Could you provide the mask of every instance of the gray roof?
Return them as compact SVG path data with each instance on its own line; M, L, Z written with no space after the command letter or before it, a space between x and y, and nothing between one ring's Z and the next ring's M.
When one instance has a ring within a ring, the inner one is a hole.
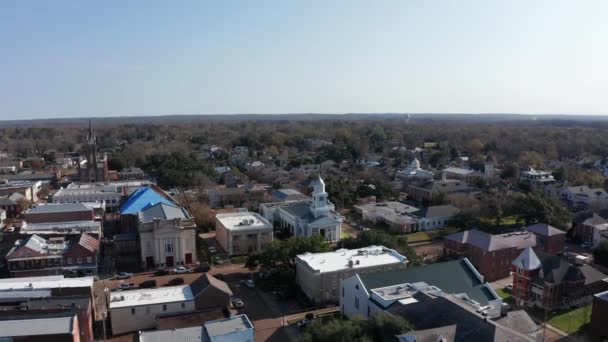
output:
M50 213L69 212L87 211L91 211L91 209L81 203L48 203L50 204L39 205L35 207L31 208L26 211L27 214Z
M527 247L534 247L537 243L536 237L533 233L525 231L519 231L497 235L490 234L474 229L465 231L449 235L445 239L475 246L486 251L494 251L502 249L516 247L514 248L523 249Z
M440 341L445 342L452 342L455 340L456 330L457 327L455 323L451 325L444 326L440 327L422 330L411 331L401 335L396 336L399 342L436 342Z
M15 205L17 205L17 203L11 199L10 200L9 196L0 196L0 205L10 206Z
M308 196L307 196L296 190L292 189L280 189L276 190L272 190L272 197L279 200L284 200L289 199L291 200L296 199L300 199L304 200L309 199Z
M437 206L432 206L424 208L419 211L414 213L415 215L426 218L441 217L449 217L457 214L461 211L458 208L452 205L439 205Z
M291 203L280 207L289 213L290 214L303 219L307 220L312 218L313 217L310 211L311 202L309 201L303 201L305 202L301 202Z
M496 320L496 323L511 329L513 329L521 333L529 336L535 339L540 332L538 328L539 328L525 310L508 311L507 315Z
M368 290L407 283L425 282L429 285L438 287L444 292L452 294L458 294L465 293L474 300L484 305L488 304L488 301L497 299L480 280L476 276L473 271L463 259L445 262L399 270L364 274L359 275L364 285Z
M526 227L526 230L543 236L552 236L566 234L565 232L561 230L547 224L543 223L539 223Z
M9 337L32 336L47 335L68 334L72 334L74 320L76 316L73 312L69 315L50 317L39 317L27 315L22 316L18 315L13 316L6 319L4 317L0 318L0 337Z
M209 337L221 336L232 333L236 331L242 331L246 330L253 329L253 325L248 319L247 315L243 314L244 315L232 316L233 317L207 322L204 325L204 326Z
M586 285L604 280L608 280L608 276L597 269L589 265L583 265L578 267L578 268L582 273L585 278L585 283Z
M156 218L165 220L169 220L177 218L184 219L189 218L182 208L164 203L161 202L154 205L148 207L142 210L142 216L143 222L148 222L152 221Z
M167 341L176 342L187 342L204 341L208 341L208 337L204 336L204 329L201 325L196 327L190 327L186 328L172 329L152 331L140 331L139 336L139 342L163 342Z
M538 269L543 266L540 260L531 247L527 247L527 248L523 250L519 256L514 260L512 264L517 267L521 268L525 270L533 270Z

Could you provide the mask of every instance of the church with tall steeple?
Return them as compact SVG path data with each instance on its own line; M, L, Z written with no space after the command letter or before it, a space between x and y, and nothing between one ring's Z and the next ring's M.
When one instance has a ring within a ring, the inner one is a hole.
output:
M107 182L109 177L107 158L105 154L100 158L98 158L97 151L96 137L93 130L92 120L89 120L89 129L84 147L85 158L79 165L79 178L80 182Z

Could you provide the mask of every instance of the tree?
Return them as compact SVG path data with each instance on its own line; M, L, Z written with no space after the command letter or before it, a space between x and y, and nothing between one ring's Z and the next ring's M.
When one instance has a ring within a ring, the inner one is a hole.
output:
M537 223L547 223L563 230L566 230L571 221L570 213L562 203L555 199L539 191L536 191L524 194L521 194L514 198L515 206L515 211L519 217L523 219L526 223L526 225Z
M605 267L608 267L608 240L604 240L600 242L600 243L593 251L595 262Z
M326 321L320 320L314 321L305 331L303 335L302 340L306 342L330 342L339 341L347 342L354 341L358 342L377 341L395 341L395 335L401 334L411 329L411 325L405 320L402 317L385 313L377 313L367 320L357 317L353 319L348 319L334 318Z
M249 255L246 266L250 268L260 267L264 271L268 271L272 273L295 269L295 260L296 256L307 252L313 253L326 252L333 250L327 242L320 234L314 234L309 237L293 237L286 240L275 240L266 247L263 251Z

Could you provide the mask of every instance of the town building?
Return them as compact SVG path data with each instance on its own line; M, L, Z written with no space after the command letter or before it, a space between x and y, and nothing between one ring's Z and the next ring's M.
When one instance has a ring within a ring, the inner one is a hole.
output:
M139 217L138 229L141 247L141 260L143 268L170 267L177 265L191 265L198 262L196 252L196 224L190 216L183 208L163 202L146 207L139 212L138 219Z
M195 311L195 306L193 293L188 285L181 286L173 286L150 289L145 289L115 292L110 293L109 298L109 315L113 334L116 335L136 331L156 328L156 317L187 313Z
M434 173L431 171L422 169L419 160L415 157L410 164L405 168L397 170L396 174L396 178L403 181L407 183L421 183L431 181L433 178Z
M108 162L106 154L100 157L97 153L96 137L93 131L92 122L90 119L89 124L89 131L85 145L86 159L83 163L79 164L79 178L81 182L86 182L90 183L99 182L109 182L108 171Z
M206 272L189 285L193 294L196 310L224 309L230 306L230 301L233 295L233 293L227 284L227 283L212 276L207 273Z
M557 198L567 205L570 210L575 211L581 211L588 210L599 211L608 208L608 192L602 188L591 188L587 186L574 186L568 187L552 185L545 187L545 191L555 198Z
M21 312L17 311L0 313L0 338L4 341L36 341L79 342L84 341L80 336L78 317L73 311L52 313L44 312Z
M268 191L271 187L265 184L245 183L247 184L241 184L234 187L219 186L207 189L206 193L209 203L212 208L225 208L234 207L238 208L243 207L257 207L261 203L266 202L268 198Z
M447 179L444 172L442 180L433 180L419 185L413 184L408 185L407 190L408 199L421 203L426 204L430 203L435 196L439 196L441 193L446 194L464 192L468 192L471 190L468 184L464 181L456 179Z
M484 174L478 171L472 170L467 168L453 167L448 167L442 170L446 177L452 179L456 179L464 181L468 183L471 183L477 180L484 178Z
M36 182L40 181L42 185L53 185L57 182L58 178L58 174L54 172L49 172L41 173L29 171L24 171L14 175L8 174L10 175L4 175L1 177L10 182Z
M242 255L261 251L265 246L273 241L273 226L265 219L256 213L245 211L234 213L216 214L216 239L220 245L228 255Z
M416 267L354 275L341 281L340 288L340 313L350 318L359 317L368 318L377 313L387 311L393 305L417 303L425 294L440 297L451 294L467 301L473 308L488 307L485 311L488 317L496 317L500 315L502 304L502 300L469 261L465 259L438 263Z
M400 202L389 201L385 202L372 202L354 206L355 210L362 215L363 220L376 224L381 222L385 224L394 231L405 233L430 230L445 226L451 218L459 212L459 209L451 205L432 206L421 209Z
M271 202L281 202L302 201L310 199L305 195L298 191L294 189L275 189L277 190L272 190L271 195Z
M555 183L556 181L554 177L550 171L546 171L536 170L530 166L529 170L522 171L520 175L520 182L527 183L531 185L542 186L549 185Z
M125 181L121 182L95 183L71 183L65 188L60 189L50 196L50 203L96 203L101 204L106 208L111 209L118 208L123 198L129 196L142 187L152 186L149 181Z
M289 232L293 236L311 236L318 233L328 241L334 243L340 240L341 234L341 223L343 218L334 211L335 207L328 199L328 195L325 190L325 182L319 177L315 177L308 185L313 188L312 199L272 203L265 203L260 205L260 211L265 219L274 224L276 228Z
M306 296L312 301L316 303L338 302L340 282L356 274L362 274L407 268L407 258L394 250L381 246L370 246L363 248L350 250L346 249L339 249L333 252L319 253L307 253L299 255L295 258L296 274L296 281Z
M76 275L97 275L99 246L100 241L86 234L82 234L74 240L67 240L62 237L45 239L37 235L33 235L23 240L18 241L16 245L6 254L6 258L10 274L14 277L25 277L51 275L71 274Z
M24 209L23 206L25 200L24 196L20 193L17 192L10 195L0 196L0 209L5 211L7 218L14 218L20 215Z
M93 221L95 218L94 209L82 203L50 203L48 204L40 204L25 211L25 220L29 223L46 223L55 222L78 221Z
M538 250L528 247L512 262L513 288L512 294L518 306L536 306L550 310L580 306L590 302L593 294L608 290L608 276L589 265L571 265L564 256L550 255Z
M101 239L103 235L102 228L102 221L95 221L89 220L87 221L73 221L59 222L37 223L28 223L27 221L23 221L20 229L20 234L31 235L38 235L44 237L59 237L73 235L79 235L85 233L97 239Z
M598 293L594 295L593 300L591 316L590 330L590 334L593 341L604 341L608 340L608 324L606 324L606 319L608 316L608 291L603 291L605 292Z
M42 189L42 183L39 181L6 181L0 185L0 196L11 195L15 193L19 193L23 195L26 200L30 202L37 202L38 200L37 194Z
M565 232L545 224L537 224L528 227L523 230L508 233L493 235L475 229L448 235L444 240L444 252L447 256L468 258L471 262L488 281L492 281L508 277L512 261L527 247L538 247L548 253L557 253L563 250L565 245Z
M139 342L156 342L161 341L184 342L255 342L255 328L247 316L244 314L207 322L200 326L182 328L151 331L139 331Z
M586 243L593 247L597 247L601 242L608 239L608 221L599 215L595 213L590 217L579 223L575 225L574 230L574 237L585 243Z
M129 167L123 169L117 173L117 176L118 180L122 181L137 180L142 180L146 179L146 176L143 170L139 168L135 167Z

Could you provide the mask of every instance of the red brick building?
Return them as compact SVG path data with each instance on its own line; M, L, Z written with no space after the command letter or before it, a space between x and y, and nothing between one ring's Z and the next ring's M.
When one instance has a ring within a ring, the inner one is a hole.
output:
M575 307L588 303L593 294L603 291L608 290L608 284L605 280L608 276L588 265L579 266L570 264L564 257L544 253L540 250L534 251L530 246L522 251L520 255L512 262L513 282L513 289L512 294L518 306L536 306L551 310L559 308Z
M88 207L81 203L51 203L49 204L39 205L33 208L29 209L25 212L25 221L29 223L43 223L58 222L81 221L93 221L95 217L93 209Z
M492 281L510 276L512 261L527 247L538 247L547 253L554 254L564 249L566 232L545 224L536 224L519 231L496 235L489 234L475 229L454 234L447 236L444 241L444 253L449 256L462 257L467 257L487 281Z

